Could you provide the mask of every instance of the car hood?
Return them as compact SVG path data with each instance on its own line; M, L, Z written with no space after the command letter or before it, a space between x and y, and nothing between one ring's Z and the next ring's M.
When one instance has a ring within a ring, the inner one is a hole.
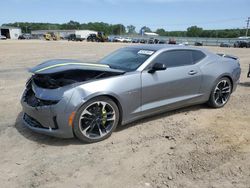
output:
M74 70L99 71L108 72L119 73L123 73L126 71L115 69L110 68L108 65L95 63L87 63L76 60L68 59L56 59L52 60L46 61L28 70L32 73L35 74L50 74L67 71Z
M75 60L59 59L61 60L56 60L50 60L38 65L33 68L29 70L33 74L31 78L32 84L38 87L43 90L46 89L52 90L62 88L62 87L78 83L82 83L86 82L95 81L101 79L105 79L107 78L121 75L126 72L121 70L111 68L107 65L95 63L86 63L79 61ZM37 92L33 91L36 93L41 93Z

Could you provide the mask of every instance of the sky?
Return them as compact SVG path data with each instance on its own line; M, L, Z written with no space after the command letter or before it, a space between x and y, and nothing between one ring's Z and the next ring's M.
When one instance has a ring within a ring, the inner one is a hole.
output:
M19 22L38 22L61 23L65 23L71 20L77 21L81 23L94 22L104 22L112 24L116 24L120 23L126 26L131 24L135 26L137 31L143 26L147 26L154 30L158 28L162 28L168 31L179 30L186 30L188 26L196 25L205 29L217 29L238 28L242 28L246 27L246 21L247 17L250 17L250 0L5 0L0 2L0 25L4 23Z

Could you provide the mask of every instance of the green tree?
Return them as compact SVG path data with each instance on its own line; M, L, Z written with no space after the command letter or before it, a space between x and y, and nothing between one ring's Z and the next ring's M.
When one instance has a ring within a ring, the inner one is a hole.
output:
M78 22L70 20L68 23L64 23L60 25L59 29L67 30L71 30L76 29L77 30L81 29L81 24ZM49 29L51 29L50 27Z
M84 29L88 29L96 31L103 32L107 34L110 34L112 31L111 25L107 24L109 23L99 22L89 22Z
M114 24L116 25L112 25L112 34L117 35L121 35L126 33L126 29L124 25L120 24Z
M211 35L211 31L207 30L203 30L200 37L210 37Z
M166 35L166 31L162 28L158 29L156 31L157 35L158 33L161 37L162 36Z
M75 21L70 20L67 24L70 29L80 29L80 23Z
M137 28L133 25L128 25L127 28L128 34L135 34L136 33L135 29Z
M199 27L195 26L190 26L192 27L187 28L187 36L192 37L200 37L202 33L203 29Z
M126 33L126 29L124 25L120 24L110 24L102 22L98 22L80 23L76 21L71 21L62 24L54 23L44 23L22 22L6 23L1 26L8 26L17 27L21 28L22 32L24 33L28 32L29 33L33 30L57 30L62 29L60 30L82 29L88 29L96 31L102 31L106 33L107 35L114 34L119 35L124 34ZM192 37L211 37L216 38L214 37L227 38L234 38L245 35L245 29L232 29L210 30L203 30L203 29L196 26L192 26L187 29L187 31L165 31L164 29L160 28L155 31L160 35L164 36L177 37L183 37L187 36ZM127 28L128 32L134 32L135 29L133 25L129 25ZM140 33L143 29L146 32L151 32L151 29L145 26L141 28Z
M147 32L152 32L150 28L146 26L143 26L140 30L140 34L142 34L144 32L142 31Z

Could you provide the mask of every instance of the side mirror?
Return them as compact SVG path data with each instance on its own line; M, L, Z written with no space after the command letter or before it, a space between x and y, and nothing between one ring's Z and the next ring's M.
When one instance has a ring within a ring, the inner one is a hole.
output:
M166 65L161 63L155 63L152 67L148 72L149 73L153 73L157 71L166 70Z

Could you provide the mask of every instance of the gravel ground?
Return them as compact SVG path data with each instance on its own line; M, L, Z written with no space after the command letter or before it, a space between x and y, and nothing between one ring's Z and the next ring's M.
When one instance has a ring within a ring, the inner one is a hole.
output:
M96 60L125 44L119 44L54 41L49 42L43 41L0 41L0 145L0 177L1 187L85 187L89 188L100 187L106 188L127 187L155 187L186 187L195 188L206 187L221 188L250 187L250 79L246 78L250 56L250 49L243 49L208 47L212 52L223 52L240 57L242 70L241 82L236 91L232 96L228 104L223 109L211 109L202 104L162 114L141 120L118 129L109 139L95 144L82 144L76 139L60 139L33 133L21 124L21 108L19 100L28 76L27 69L45 60L56 58L70 58L91 61Z

